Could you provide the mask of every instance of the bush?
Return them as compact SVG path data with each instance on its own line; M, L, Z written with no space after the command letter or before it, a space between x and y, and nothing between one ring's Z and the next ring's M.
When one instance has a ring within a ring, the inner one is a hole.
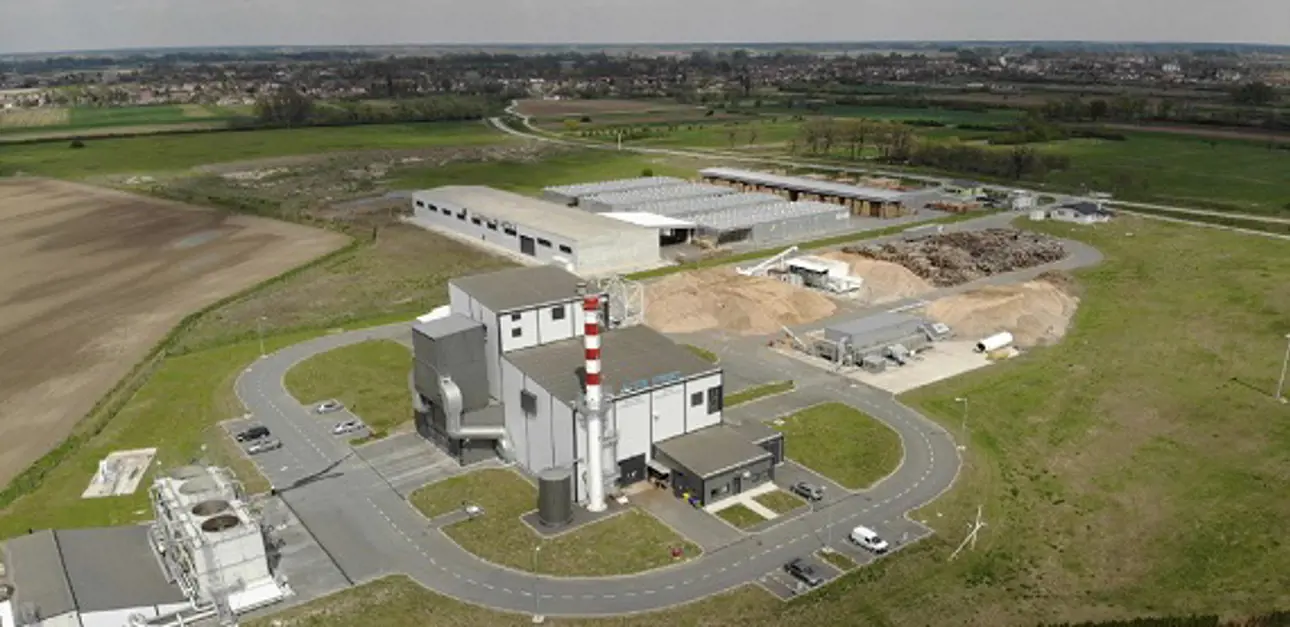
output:
M650 177L654 176L654 172L652 168L647 167L642 169L641 174L642 177Z
M85 147L85 143L81 139L77 138L72 140L69 146L72 149L80 149Z

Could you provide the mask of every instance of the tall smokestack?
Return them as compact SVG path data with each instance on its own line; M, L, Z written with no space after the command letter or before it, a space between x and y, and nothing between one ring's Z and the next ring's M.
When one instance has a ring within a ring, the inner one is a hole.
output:
M588 294L586 283L579 283L579 293L583 296L585 371L585 400L587 443L587 474L588 497L587 509L593 513L605 510L602 431L603 427L601 381L600 339L599 335L600 297L595 294Z

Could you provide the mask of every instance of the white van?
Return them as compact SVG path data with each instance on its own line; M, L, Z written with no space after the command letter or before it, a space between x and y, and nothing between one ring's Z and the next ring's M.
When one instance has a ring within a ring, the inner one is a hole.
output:
M889 546L887 542L879 537L873 530L863 526L858 526L853 529L849 535L849 540L859 546L878 554L884 553L888 550Z

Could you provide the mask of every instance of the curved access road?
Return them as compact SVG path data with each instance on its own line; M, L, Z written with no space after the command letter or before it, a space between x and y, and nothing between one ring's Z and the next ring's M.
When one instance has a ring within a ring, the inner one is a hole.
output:
M282 377L297 362L332 349L370 339L403 337L410 332L407 323L322 336L264 356L241 374L235 388L254 420L269 427L285 446L255 459L286 503L351 583L404 572L434 592L493 609L564 616L610 615L661 609L695 600L753 582L792 559L818 551L826 534L841 540L855 524L900 521L910 511L930 503L951 486L959 472L960 456L950 435L937 424L901 404L890 395L843 378L812 386L811 395L855 405L897 431L904 446L904 461L894 473L866 492L849 494L818 509L683 563L640 574L605 578L564 578L532 575L491 564L463 550L409 504L346 443L328 433L333 420L321 420L286 391ZM931 531L919 525L914 537L925 537Z

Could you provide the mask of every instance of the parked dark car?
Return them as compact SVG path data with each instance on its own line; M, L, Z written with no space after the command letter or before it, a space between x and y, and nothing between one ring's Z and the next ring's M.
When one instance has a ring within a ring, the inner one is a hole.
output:
M785 565L785 570L788 574L812 587L819 586L824 582L812 565L801 558L797 558Z
M807 482L802 481L795 483L792 487L792 492L803 498L813 501L818 501L823 499L824 495L824 487Z
M236 434L235 439L239 442L249 442L269 436L270 432L268 428L261 425L256 425Z

